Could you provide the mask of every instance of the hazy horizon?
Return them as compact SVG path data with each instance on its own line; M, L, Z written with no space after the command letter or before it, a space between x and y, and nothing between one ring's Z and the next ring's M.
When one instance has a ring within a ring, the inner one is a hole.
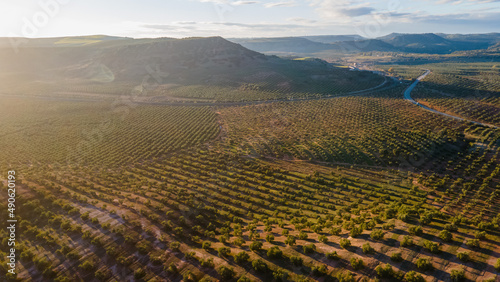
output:
M102 34L136 38L172 37L176 38L218 36L227 37L280 37L314 35L339 35L356 34L364 37L373 38L392 33L434 33L461 34L497 32L500 25L500 2L492 0L481 1L473 0L459 1L447 0L409 1L397 0L386 2L373 0L365 1L304 0L267 2L261 1L198 0L182 1L177 0L165 2L154 0L148 0L140 2L111 0L104 3L93 0L82 2L67 0L44 0L40 1L10 2L0 2L0 11L4 11L0 20L0 37L19 37L38 38Z
M298 37L323 36L357 36L355 35L363 36L359 34L308 34L285 36L240 36L236 37L228 36L217 35L199 36L167 36L145 37L139 37L123 36L112 34L89 34L75 35L67 34L65 35L51 36L29 37L22 37L28 39L47 39L54 38L77 37L87 37L98 36L117 37L137 39L149 39L170 38L179 39L190 38L194 38L221 37L226 39L237 38L246 38L250 39L255 38L275 38ZM500 31L496 32L489 32L467 33L450 33L432 32L410 33L399 32L385 33L379 36L379 37L383 37L394 33L401 34L459 34L463 35L480 34L495 34L500 33ZM8 36L1 36L0 38L11 38ZM376 37L365 37L369 39L378 37Z

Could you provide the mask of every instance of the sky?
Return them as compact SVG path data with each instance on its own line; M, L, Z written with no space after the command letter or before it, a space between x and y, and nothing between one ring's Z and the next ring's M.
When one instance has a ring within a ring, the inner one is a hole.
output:
M421 1L395 0L287 0L261 1L226 0L0 0L0 37L51 37L102 34L137 38L152 37L174 37L178 38L198 36L249 37L270 37L316 35L357 34L365 37L374 38L394 32L405 33L477 33L500 32L500 0L425 0Z

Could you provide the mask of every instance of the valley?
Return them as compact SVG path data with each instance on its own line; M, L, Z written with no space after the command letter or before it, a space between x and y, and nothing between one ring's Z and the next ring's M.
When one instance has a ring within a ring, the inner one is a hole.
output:
M1 191L8 190L7 171L16 170L17 274L8 273L7 252L8 229L1 229L0 274L8 281L426 281L498 281L500 273L500 168L499 73L498 34L470 35L410 35L393 34L383 38L370 39L370 49L336 52L345 46L357 46L367 40L356 36L318 36L274 39L172 38L141 39L101 36L31 39L15 57L4 39L0 41L0 183ZM7 193L0 194L0 218L8 217Z

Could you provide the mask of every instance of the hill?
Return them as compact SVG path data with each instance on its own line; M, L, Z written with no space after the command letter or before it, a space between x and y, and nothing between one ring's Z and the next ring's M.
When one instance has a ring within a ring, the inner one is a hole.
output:
M469 42L477 42L481 43L494 44L500 42L500 33L489 33L485 34L436 34L444 38L451 40Z
M488 44L484 42L464 41L447 39L433 33L421 34L403 34L394 33L381 37L379 39L394 46L404 52L425 53L434 53L439 54L450 53L456 51L466 50L483 49L488 47ZM461 39L461 37L456 36L455 39Z
M350 41L361 40L365 39L364 37L357 35L321 35L319 36L303 36L301 37L315 42L326 43L326 44L331 43L346 41Z
M194 99L236 100L275 99L290 95L298 97L309 93L332 94L337 92L332 89L346 89L339 92L362 90L362 88L351 89L349 81L362 78L368 84L357 86L369 88L381 84L381 78L375 75L353 73L341 68L337 68L320 60L310 60L298 61L269 56L248 49L238 44L219 37L174 39L175 38L137 39L101 36L51 38L39 39L24 39L17 52L9 45L10 39L0 39L0 93L12 94L63 95L70 93L87 94L120 94L129 93L138 86L149 96L163 96ZM328 45L301 39L297 39L315 45Z
M271 54L282 54L303 56L306 55L312 56L319 55L334 55L340 53L372 52L370 51L385 52L421 53L438 54L449 54L457 51L478 50L486 49L500 41L500 36L498 33L478 34L436 34L432 33L420 34L409 34L393 33L388 35L372 39L368 39L355 35L310 36L277 38L234 38L229 40L241 44L247 48L256 51Z
M329 44L318 42L313 41L305 38L297 37L284 37L280 38L232 38L228 40L240 44L246 48L260 52L269 53L312 53L331 49L333 47Z

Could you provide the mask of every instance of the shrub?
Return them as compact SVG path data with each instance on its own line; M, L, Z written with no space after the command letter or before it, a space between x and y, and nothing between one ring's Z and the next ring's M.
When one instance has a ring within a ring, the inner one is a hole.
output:
M229 256L231 252L230 248L226 247L221 247L217 249L218 253L218 256L221 257L225 257Z
M417 268L418 268L424 271L429 270L430 270L434 267L433 266L431 262L428 258L419 258L416 263Z
M234 259L237 264L242 264L247 263L250 257L245 251L242 251L234 256Z
M431 214L427 213L425 214L424 214L420 216L420 220L421 224L426 225L430 224L432 222L433 218Z
M425 240L423 243L424 248L428 249L431 253L438 253L439 251L439 245L436 243L429 241L430 240Z
M151 256L150 254L150 260L153 264L154 265L161 265L163 262L163 260L161 256ZM194 253L193 251L192 253Z
M221 277L222 280L228 280L232 279L235 273L234 274L234 269L230 267L224 266L220 266L217 270L217 272Z
M103 267L95 272L95 278L99 280L100 281L105 281L109 279L112 275L112 273L107 267Z
M377 241L383 239L384 235L384 232L382 230L378 229L373 231L372 231L370 235L370 236L372 239Z
M93 261L87 260L83 262L79 265L79 269L80 268L85 271L90 271L94 269L95 267L95 263Z
M297 266L301 266L303 263L303 259L301 257L297 256L294 256L290 257L290 260L293 265Z
M482 240L486 239L486 235L487 235L485 231L479 231L475 233L475 238L478 239Z
M251 248L249 249L255 252L259 252L262 249L263 243L259 241L254 241L250 244L249 248Z
M422 226L411 226L408 231L411 235L415 235L420 236L424 233L423 232Z
M238 282L251 282L253 281L245 276L241 276L237 281Z
M375 268L375 272L376 271L378 276L382 278L389 278L393 276L394 275L394 271L391 265L387 264L383 265L385 266L379 265Z
M494 266L497 271L500 271L500 258L498 259L497 260L495 264L495 266Z
M288 279L289 273L281 268L280 268L275 271L273 271L273 277L275 281L288 281Z
M118 263L118 264L127 266L132 264L133 260L131 257L120 256L116 259Z
M406 235L403 237L403 241L401 242L401 246L404 247L409 247L414 245L413 239L410 236Z
M385 230L391 230L395 228L395 226L394 222L389 222L391 223L387 223L383 224L382 229Z
M223 235L219 237L219 242L224 243L222 244L226 244L229 239L229 236L227 235Z
M368 242L364 244L363 243L362 249L363 253L367 254L371 254L375 252L375 250Z
M452 236L453 237L451 232L447 230L442 230L439 234L439 236L443 241L448 242L452 240Z
M344 249L347 249L351 247L351 243L349 239L343 238L342 239L341 238L339 242L340 246Z
M150 251L152 247L150 242L145 240L139 241L136 245L137 250L142 254L146 254Z
M402 253L400 252L395 252L397 253L393 253L391 256L391 260L396 262L400 262L403 261Z
M28 262L32 260L34 256L33 252L31 250L27 249L27 250L22 251L20 255L20 259L25 262Z
M308 238L308 234L306 232L302 231L299 233L299 239L302 240L306 240Z
M267 271L268 269L268 268L267 264L260 259L257 259L252 261L252 267L256 272L260 272L262 273Z
M290 246L294 246L296 244L296 240L294 236L288 236L286 240L285 239L285 244L289 245Z
M201 264L202 267L213 268L214 268L215 264L214 266L213 258L209 258L205 259L202 259L200 264Z
M458 229L458 227L454 224L447 224L444 226L444 230L451 231L457 231Z
M326 254L326 256L328 259L335 260L339 260L340 258L340 257L336 251L332 251L334 252L330 252Z
M350 272L341 272L343 273L339 273L336 278L340 281L338 282L355 282L356 280L354 274Z
M209 251L211 248L211 242L209 241L204 241L202 244L202 248L207 251Z
M266 237L266 241L270 243L273 243L275 239L275 236L271 234L268 234Z
M414 271L410 271L406 273L404 277L407 282L425 282L425 280L422 275Z
M337 236L339 236L342 230L340 227L332 227L330 231L331 234Z
M89 219L90 212L86 211L88 212L83 213L80 217L81 219L85 221Z
M308 244L303 246L303 251L305 254L309 254L313 253L316 249L316 246L313 244Z
M146 271L142 268L137 269L134 273L134 278L137 280L144 278L146 275Z
M175 252L179 251L180 247L180 243L178 242L171 242L170 245L170 249L173 249L171 250Z
M318 239L319 241L323 243L327 243L328 241L328 240L327 236L324 235L320 235Z
M361 235L363 230L359 227L355 227L350 230L350 236L354 238L359 237L357 236Z
M465 272L462 268L462 270L452 270L450 277L451 281L456 281L456 282L465 280Z
M321 265L312 267L311 272L312 270L312 275L317 276L322 276L326 274L327 272L327 266L323 264Z
M192 271L188 270L182 275L183 277L183 282L195 282L197 281L197 277L196 276ZM209 278L205 278L201 280L209 281L213 281Z
M480 247L480 243L479 239L471 239L466 241L466 245L473 248L478 248Z
M239 247L243 246L245 242L242 238L238 237L239 238L236 238L233 242L234 245Z
M353 267L354 270L359 270L363 268L364 268L364 261L360 258L351 258L350 262L352 267Z
M165 265L164 270L169 273L174 274L178 273L178 269L176 265L172 262L167 268Z
M470 256L469 252L460 252L458 253L457 254L457 258L461 260L462 261L466 262L470 260Z
M274 246L270 248L269 248L267 252L267 256L272 259L277 259L282 257L282 252L278 246Z

